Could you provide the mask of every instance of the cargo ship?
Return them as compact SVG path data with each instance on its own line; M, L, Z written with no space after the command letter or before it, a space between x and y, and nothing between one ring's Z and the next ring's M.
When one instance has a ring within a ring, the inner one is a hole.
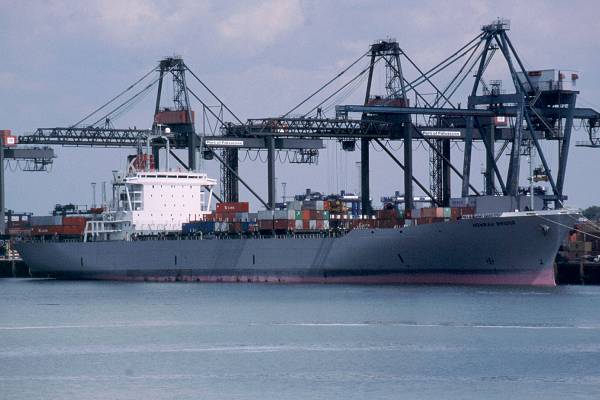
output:
M34 276L75 279L158 281L399 284L476 284L555 285L554 260L562 242L579 217L577 209L525 210L529 200L495 196L463 199L463 204L452 208L428 207L412 210L411 215L404 215L402 209L392 204L372 216L357 215L349 212L343 202L304 199L286 202L280 209L250 212L248 203L218 203L215 212L211 211L211 197L217 181L200 172L137 169L132 163L127 172L114 174L112 205L87 221L79 239L64 239L58 236L34 236L16 242L15 246Z

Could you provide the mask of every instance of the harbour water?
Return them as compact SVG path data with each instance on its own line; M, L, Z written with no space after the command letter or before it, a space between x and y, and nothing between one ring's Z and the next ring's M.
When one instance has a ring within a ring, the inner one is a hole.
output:
M5 279L0 280L0 398L5 399L418 399L525 399L600 398L600 287L570 286L547 288L440 286L383 286L149 283L130 283Z

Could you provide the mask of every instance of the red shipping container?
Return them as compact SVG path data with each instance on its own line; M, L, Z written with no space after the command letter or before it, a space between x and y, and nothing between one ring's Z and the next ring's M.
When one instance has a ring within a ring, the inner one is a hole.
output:
M275 219L273 223L274 229L280 231L294 230L295 226L295 220L283 219Z
M258 223L259 229L262 230L273 230L273 220L259 220Z
M305 220L310 220L311 218L310 210L302 210L302 219Z
M240 213L249 212L249 202L220 202L222 203L217 203L216 208L217 213L222 213L226 212L235 213Z

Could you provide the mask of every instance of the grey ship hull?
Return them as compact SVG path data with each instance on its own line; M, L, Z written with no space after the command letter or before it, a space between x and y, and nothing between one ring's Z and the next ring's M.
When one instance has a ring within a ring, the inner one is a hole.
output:
M75 242L19 242L15 246L34 275L70 279L86 279L164 281L342 283L441 283L488 284L554 285L554 258L562 241L575 222L576 213L522 215L470 219L393 229L357 229L339 238L317 237L297 237L254 239L229 239Z

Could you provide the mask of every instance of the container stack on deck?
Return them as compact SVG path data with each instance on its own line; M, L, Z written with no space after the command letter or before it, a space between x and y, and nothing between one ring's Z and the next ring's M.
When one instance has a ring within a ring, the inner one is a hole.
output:
M424 208L413 210L413 215L406 215L401 205L387 204L385 208L377 211L371 216L356 214L356 209L350 203L337 199L330 200L308 199L298 199L280 204L281 209L273 210L261 210L256 213L249 213L249 202L223 203L218 203L215 211L205 215L202 221L191 221L183 225L182 231L183 235L243 235L248 236L256 234L294 234L344 232L354 229L399 228L409 224L427 224L459 219L468 216L472 216L475 212L474 207L430 208Z
M328 201L316 200L309 200L307 201L291 201L286 203L287 208L280 210L267 210L259 211L258 216L258 226L260 231L291 232L322 232L329 231L330 227L330 205Z
M427 207L413 210L412 217L416 225L428 224L460 219L466 217L472 217L475 213L475 208L467 206L468 207Z
M189 223L183 224L182 231L184 235L232 234L250 234L257 231L257 214L249 212L249 202L223 202L217 204L215 212L204 215L204 220L196 221L190 221Z
M89 218L82 216L63 216L59 215L39 216L30 215L27 219L23 219L19 221L9 221L7 224L7 235L14 237L43 237L47 238L60 236L61 237L81 237L85 228L86 222Z

